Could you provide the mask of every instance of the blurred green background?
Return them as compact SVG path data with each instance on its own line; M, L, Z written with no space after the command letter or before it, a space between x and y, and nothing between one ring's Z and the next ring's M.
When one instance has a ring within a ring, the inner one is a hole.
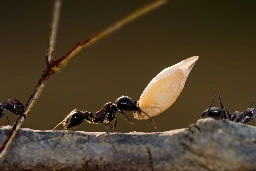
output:
M58 123L71 111L75 108L96 112L103 104L109 101L113 101L121 95L127 95L137 100L149 81L163 69L177 63L186 58L196 55L200 56L199 60L191 72L184 89L177 101L166 111L154 119L158 127L157 131L163 131L185 127L197 121L202 111L208 107L212 98L217 92L221 92L224 104L232 113L236 110L243 110L248 107L256 97L255 87L256 43L255 35L256 25L255 19L256 15L255 9L256 1L245 0L241 1L231 0L222 1L216 0L209 1L199 0L192 1L188 0L173 0L165 5L147 14L84 50L71 60L66 68L51 78L43 92L23 126L34 129L51 129ZM53 0L35 1L29 0L23 1L15 0L1 2L0 11L0 56L1 61L0 74L1 81L0 86L0 101L3 102L12 97L17 97L25 104L33 91L40 77L45 66L45 54L48 36ZM150 0L130 0L86 1L80 0L72 1L64 0L62 5L61 18L57 38L55 58L62 56L77 43L108 26L114 22L138 8L150 2ZM137 121L134 126L127 124L120 115L116 130L121 132L136 131L155 131L149 121ZM104 125L93 125L85 122L75 130L92 131L105 131ZM5 115L0 121L0 125L6 125L7 121ZM15 120L16 116L8 114L12 124ZM216 101L215 106L219 105ZM132 113L128 114L132 117Z

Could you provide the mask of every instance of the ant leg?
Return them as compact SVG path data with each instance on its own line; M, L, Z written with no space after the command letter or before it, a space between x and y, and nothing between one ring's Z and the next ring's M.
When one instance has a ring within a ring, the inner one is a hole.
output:
M0 114L0 118L7 113L3 112L1 113Z
M228 111L226 107L225 109L225 114L228 116L228 120L231 120L231 115Z
M10 125L9 119L7 114L7 117L8 125Z
M133 120L129 118L126 114L127 113L125 113L122 111L118 109L117 110L122 114L123 114L124 117L127 123L128 122L130 124L134 125L134 124Z
M115 131L117 124L117 117L115 116L114 120L114 124L111 123L112 132L116 132Z
M57 142L55 143L54 148L55 149L57 145L58 145L61 140L62 137L67 133L68 133L68 130L64 130L64 131L61 135Z
M253 108L254 105L256 101L255 99L252 104L249 108Z
M114 128L114 133L117 125L117 117L115 117Z
M231 116L228 111L224 106L222 102L221 96L219 92L218 94L219 98L219 102L221 106L221 108L224 113L224 116L222 112L223 117L222 115L222 117L225 119L231 120Z
M107 136L109 135L109 131L108 124L105 124L105 128Z
M64 120L62 121L55 126L52 130L55 130L58 126L64 122Z
M117 150L113 143L111 141L110 137L109 137L108 124L105 124L106 133L106 137L108 141L111 145L115 151L116 153L117 151ZM112 131L114 126L115 128L116 127L117 117L114 118L116 119L113 127L112 123L111 125L112 127Z
M141 110L141 112L145 114L150 120L152 123L154 127L155 130L157 127L155 122L154 121L148 114Z
M4 103L0 103L0 118L5 114L7 114L4 112L6 105Z

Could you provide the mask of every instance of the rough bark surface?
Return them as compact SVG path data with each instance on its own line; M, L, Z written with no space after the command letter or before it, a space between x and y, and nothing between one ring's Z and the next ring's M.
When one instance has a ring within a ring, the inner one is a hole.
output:
M163 132L149 133L141 133L137 132L127 133L111 133L107 138L105 133L81 132L74 132L70 131L62 137L58 145L54 148L55 144L59 139L63 132L59 131L41 131L22 128L18 133L12 145L4 159L0 161L0 170L34 170L38 171L53 170L150 170L193 171L235 171L239 170L244 171L256 171L256 128L252 126L226 121L217 121L210 119L203 119L192 125L187 128ZM10 130L10 126L5 126L0 128L0 144L5 140Z

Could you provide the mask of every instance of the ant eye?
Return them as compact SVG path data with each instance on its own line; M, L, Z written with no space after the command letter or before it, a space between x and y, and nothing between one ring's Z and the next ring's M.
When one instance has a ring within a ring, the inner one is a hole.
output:
M141 95L139 101L138 100L139 106L139 108L150 116L154 116L158 115L170 107L176 100L180 94L183 89L184 86L187 78L196 61L198 60L198 56L194 56L189 58L188 58L176 64L161 71L157 76L152 79ZM148 119L148 117L142 113L143 114L134 113L134 118L139 119L137 120L144 119Z

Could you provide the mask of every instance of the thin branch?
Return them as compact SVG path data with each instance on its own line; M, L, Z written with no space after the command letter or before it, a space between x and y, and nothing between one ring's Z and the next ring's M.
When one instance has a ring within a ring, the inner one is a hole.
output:
M59 72L63 67L65 67L72 58L83 49L94 43L102 38L119 29L126 24L136 19L149 12L166 3L167 3L167 0L157 0L135 11L122 19L115 23L98 33L89 38L84 40L80 42L74 47L65 55L60 58L60 59L56 61L55 67L53 68L55 72Z
M54 6L52 18L52 22L51 22L49 38L48 42L48 46L46 56L46 61L47 65L51 64L51 63L54 59L54 51L56 39L57 29L60 16L61 4L61 0L56 0Z
M224 120L218 121L209 118L202 119L187 128L163 132L151 133L141 133L137 132L127 133L112 133L106 137L106 133L84 132L81 131L77 132L70 131L63 136L57 146L53 148L63 131L43 131L27 129L22 129L18 134L14 144L10 149L4 160L0 160L0 170L24 170L28 171L33 170L39 171L52 170L95 170L99 171L104 170L141 170L150 171L155 170L188 171L217 171L221 170L230 171L256 171L256 147L255 143L256 131L256 127ZM11 128L9 127L0 127L0 142L3 142Z
M168 0L158 0L134 12L120 20L101 32L79 43L65 55L56 61L53 60L54 44L54 40L56 36L56 32L49 34L53 36L49 40L49 52L46 58L47 60L47 64L42 76L37 85L33 93L27 103L25 109L26 116L31 110L34 105L41 94L47 82L52 75L58 72L68 64L69 60L73 57L84 48L120 28L126 24L145 14L158 7L166 3ZM16 122L13 126L11 131L7 138L3 143L0 149L0 159L6 155L8 149L21 126L24 121L24 117L19 117ZM60 0L56 0L54 9L53 14L53 19L58 19L59 14L55 11L60 11L60 7L56 7ZM56 22L56 27L54 26L51 28L57 28L57 21L53 21L53 26Z

